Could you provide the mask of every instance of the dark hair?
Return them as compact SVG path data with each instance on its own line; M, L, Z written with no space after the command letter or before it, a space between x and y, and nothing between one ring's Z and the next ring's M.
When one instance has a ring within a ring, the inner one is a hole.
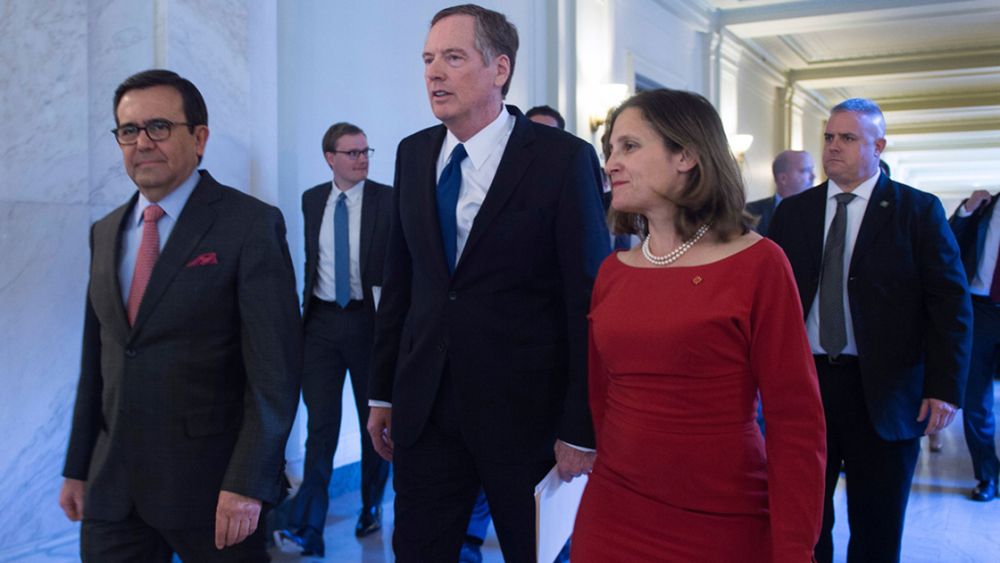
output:
M208 125L208 114L206 105L202 96L197 88L188 80L171 71L159 69L152 69L132 75L119 85L114 95L114 113L116 125L120 125L118 121L117 110L122 97L130 90L143 89L159 86L170 86L176 89L181 96L184 111L189 130L192 134L196 125Z
M553 118L556 122L558 128L564 130L565 128L565 121L561 114L556 110L547 105L537 106L532 108L525 114L529 119L536 115L540 115Z
M687 184L676 197L675 226L678 234L685 240L690 239L701 225L711 220L718 237L725 242L735 235L747 234L755 219L744 211L745 195L740 168L728 145L726 134L717 112L705 98L696 93L666 89L644 91L630 98L610 113L602 141L606 161L611 157L611 134L616 120L626 108L636 108L661 137L667 150L673 154L686 149L695 159L697 163L690 173ZM644 237L648 234L648 222L641 214L618 212L612 208L608 214L608 222L613 234L634 234Z
M333 152L336 150L337 142L342 136L349 135L364 134L363 130L352 124L345 122L340 122L332 125L325 134L322 141L322 147L324 154L328 152Z
M508 77L502 88L502 96L506 97L514 73L516 53L519 45L518 33L516 27L506 19L506 15L472 4L465 4L443 9L432 18L431 27L444 18L455 15L471 15L475 20L474 45L487 67L498 55L506 55L510 62L510 69Z

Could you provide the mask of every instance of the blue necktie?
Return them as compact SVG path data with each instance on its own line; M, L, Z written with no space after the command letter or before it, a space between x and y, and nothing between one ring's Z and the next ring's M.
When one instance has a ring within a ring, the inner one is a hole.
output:
M443 171L437 185L437 202L440 225L444 248L450 272L454 274L456 265L457 241L457 218L456 213L460 187L462 178L461 171L461 162L468 156L463 144L458 144L452 152L450 161Z
M350 278L349 231L348 214L346 202L346 194L341 193L337 200L334 215L334 239L335 261L336 301L341 307L346 307L351 298Z

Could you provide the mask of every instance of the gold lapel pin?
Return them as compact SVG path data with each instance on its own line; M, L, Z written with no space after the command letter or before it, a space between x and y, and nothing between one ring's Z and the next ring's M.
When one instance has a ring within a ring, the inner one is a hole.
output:
M692 280L695 285L697 285L701 283L702 279L700 276L697 276Z

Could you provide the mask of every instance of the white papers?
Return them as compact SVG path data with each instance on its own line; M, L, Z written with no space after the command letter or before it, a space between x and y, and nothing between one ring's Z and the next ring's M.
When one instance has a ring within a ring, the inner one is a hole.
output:
M578 508L588 477L584 475L566 483L561 480L556 467L555 466L535 488L537 562L542 563L553 563L572 533Z
M381 286L372 286L372 292L374 309L377 311L381 293Z

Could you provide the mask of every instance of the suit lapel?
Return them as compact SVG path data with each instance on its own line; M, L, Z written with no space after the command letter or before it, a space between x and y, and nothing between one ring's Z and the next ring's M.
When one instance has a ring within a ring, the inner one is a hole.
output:
M95 248L108 249L99 254L101 263L95 265L96 278L91 283L103 293L112 311L112 318L108 327L116 334L118 341L124 341L131 330L122 298L122 291L118 273L121 260L121 240L126 223L131 218L138 196L138 191L127 204L117 209L109 215L108 222L109 228L99 233L100 240L94 240Z
M427 239L432 247L430 253L434 255L440 271L443 271L446 278L450 278L448 263L445 255L438 211L436 190L437 182L437 162L447 131L444 125L430 129L427 133L428 139L424 146L424 153L417 156L417 165L421 167L415 176L420 179L421 191L417 199L417 203L420 207L414 215L422 221L427 221L421 228L421 232L432 233Z
M316 194L315 205L307 205L307 212L309 213L308 232L309 241L313 243L311 246L316 255L311 258L318 261L319 241L323 217L328 200L332 191L332 182L321 185Z
M369 183L366 179L363 187L360 232L360 240L359 261L360 271L363 278L366 271L367 260L371 245L371 240L374 234L375 223L378 206L378 191L369 185Z
M895 192L887 176L880 174L879 180L873 190L865 211L852 255L851 264L852 270L859 261L893 213L897 200Z
M154 267L140 305L132 331L133 339L151 314L176 275L184 265L186 260L211 227L217 215L209 205L221 198L221 188L207 172L202 172L202 177L189 198L174 227L167 242Z
M518 185L520 180L535 157L535 151L528 146L536 139L532 124L515 106L508 106L508 111L515 116L516 122L493 180L481 207L475 218L456 270L460 268L490 224L494 220Z
M825 181L823 184L805 192L800 197L804 198L801 219L804 225L805 241L816 272L820 272L822 268L822 260L824 240L826 204L828 185Z

